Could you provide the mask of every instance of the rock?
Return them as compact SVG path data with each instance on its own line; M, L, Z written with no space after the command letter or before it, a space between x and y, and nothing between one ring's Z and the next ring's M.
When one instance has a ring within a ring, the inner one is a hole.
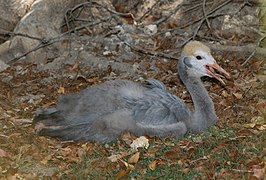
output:
M155 35L156 34L158 30L157 25L149 25L145 26L143 31L144 31L145 34L150 35Z
M2 0L0 4L0 12L1 16L0 17L1 31L7 32L12 32L19 21L27 12L32 4L35 0L22 0L24 1L18 0ZM4 42L3 40L6 38L5 35L1 35L0 33L0 44Z
M39 83L43 85L51 85L55 83L56 83L56 82L55 78L51 77L45 77L47 78L43 78Z
M0 72L8 68L10 66L8 65L2 61L0 59Z
M44 94L36 95L29 94L25 96L21 96L20 99L21 102L26 102L32 104L36 104L42 100L45 96Z
M3 81L1 82L9 83L10 83L10 82L13 78L13 76L9 75L7 76L6 76L1 79Z
M22 36L15 36L10 39L8 43L1 44L0 48L0 52L1 56L0 58L3 62L8 63L14 59L27 52L31 50L37 46L42 43L41 40L54 38L58 36L61 32L61 28L64 21L65 14L66 10L85 0L72 0L66 1L60 0L56 1L52 0L39 0L34 2L30 8L29 12L24 16L14 29L14 33L26 34L30 36L39 38L40 40ZM55 43L46 48L42 48L27 55L27 60L32 62L37 60L41 61L45 59L49 49L60 49L60 43Z

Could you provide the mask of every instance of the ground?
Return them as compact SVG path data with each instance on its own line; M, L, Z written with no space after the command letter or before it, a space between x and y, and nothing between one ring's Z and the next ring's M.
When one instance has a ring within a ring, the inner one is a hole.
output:
M232 80L227 80L226 87L211 79L202 79L214 102L219 120L215 126L199 134L187 134L181 141L170 137L166 138L149 137L149 148L139 148L139 152L132 152L126 140L135 137L131 133L127 132L116 141L108 144L103 144L92 142L65 142L58 139L38 136L35 132L31 122L35 109L54 106L59 95L73 93L92 85L106 81L111 73L109 69L91 72L87 72L84 76L71 79L60 76L60 72L36 71L36 65L22 60L12 65L6 70L0 73L0 115L0 160L0 179L36 179L40 178L67 179L77 178L82 179L118 179L122 178L129 179L245 179L265 179L266 157L266 132L265 75L265 65L261 57L253 57L245 66L240 65L246 60L235 54L221 53L213 55L218 59L219 64L232 74ZM154 65L160 70L157 74L141 74L142 78L155 77L164 82L170 91L183 99L192 107L191 99L177 76L175 68L177 64L176 60L160 60ZM141 59L147 64L146 68L149 73L151 58ZM66 67L65 71L80 71L74 64L72 67ZM110 160L115 155L120 158ZM130 76L126 79L137 80Z

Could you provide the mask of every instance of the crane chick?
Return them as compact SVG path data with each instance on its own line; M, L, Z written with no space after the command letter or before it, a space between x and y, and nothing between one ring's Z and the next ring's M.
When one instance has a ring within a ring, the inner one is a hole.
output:
M106 82L95 86L89 87L77 93L60 97L59 101L56 107L46 109L38 110L33 121L38 134L47 136L58 137L64 140L80 140L104 142L109 142L114 140L125 130L130 131L140 136L146 134L153 136L173 136L177 138L182 138L186 132L196 133L204 130L217 122L217 117L215 112L214 105L201 80L201 77L206 76L212 77L224 84L223 78L222 74L227 77L231 76L224 69L219 66L213 57L209 48L199 41L191 41L184 46L179 60L178 67L179 75L184 84L191 96L194 104L194 110L190 109L181 99L167 91L164 84L160 81L155 79L147 79L147 84L141 84L126 80L115 80Z

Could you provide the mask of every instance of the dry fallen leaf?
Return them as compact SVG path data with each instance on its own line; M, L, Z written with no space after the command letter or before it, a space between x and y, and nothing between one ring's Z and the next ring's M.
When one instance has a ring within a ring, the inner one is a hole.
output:
M124 164L127 169L133 170L135 167L131 164L127 163L127 162L122 160L121 158L120 161Z
M203 166L201 165L197 166L193 169L196 171L203 171L205 169L203 168L207 169Z
M130 146L131 147L133 151L135 151L140 147L144 147L146 150L149 146L149 140L144 136L142 136L134 140Z
M224 106L229 106L231 103L229 99L223 99L218 103Z
M238 99L242 99L243 97L243 95L239 93L233 93L234 96Z
M134 155L129 158L128 163L132 164L136 164L138 161L140 156L140 152L136 152Z
M120 159L130 154L126 152L121 152L120 154L112 155L107 158L112 162L116 162Z
M5 178L7 178L7 180L16 180L17 178L17 174L13 175L9 175Z
M256 77L257 77L259 81L264 82L266 82L266 75L262 75L264 74L260 75L256 75Z
M175 159L179 158L179 154L180 155L177 151L171 150L167 151L166 150L165 155L170 159Z
M1 149L0 150L0 157L8 157L8 153L5 151Z
M71 155L73 152L73 150L69 147L68 146L60 150L60 153L61 155L66 157L67 156Z
M225 97L229 97L231 95L226 92L228 91L223 90L222 92L222 96Z
M266 125L261 125L260 127L259 125L257 129L260 131L265 131L266 129Z
M123 140L126 144L130 145L137 137L136 138L135 134L131 133L133 132L125 131L121 136L122 142Z
M252 118L251 121L252 123L256 123L258 125L262 125L266 124L266 119L262 118L264 117L258 116L256 116Z
M149 164L149 170L150 168L153 172L155 169L157 164L157 160L153 161L153 162Z
M65 94L65 90L63 86L60 86L57 92L59 93L57 94Z
M220 174L226 174L226 170L227 169L223 168L220 170Z
M263 61L256 61L252 63L251 62L251 66L253 70L259 70L262 66Z
M249 123L242 125L247 128L253 128L257 125L254 123Z
M45 165L49 162L48 161L52 159L52 155L48 155L44 157L40 162Z
M120 180L121 179L131 171L129 169L125 170L123 169L119 171L115 179L116 180Z
M81 143L81 147L84 151L88 151L94 148L95 145L93 143L89 143L87 142L82 144Z
M252 128L256 127L256 129L260 131L264 131L266 128L266 121L263 117L259 116L256 116L252 118L251 121L253 123L244 124L244 127L248 128Z
M265 178L265 169L257 165L254 165L253 168L253 175L251 175L257 178L257 179L262 180Z
M189 172L189 168L184 168L183 170L182 168L182 173L187 174Z
M180 165L183 165L185 162L186 161L185 158L181 158L183 159L180 159L176 162Z

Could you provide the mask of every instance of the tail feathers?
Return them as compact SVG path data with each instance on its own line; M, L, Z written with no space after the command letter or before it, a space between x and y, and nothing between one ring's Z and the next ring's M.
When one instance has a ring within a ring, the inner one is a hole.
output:
M109 142L115 139L115 136L110 136L110 134L104 134L106 126L105 121L99 120L100 121L94 120L100 115L99 113L87 115L83 115L77 114L75 118L71 118L66 115L62 115L65 113L60 111L55 108L49 108L51 109L38 110L33 120L33 123L35 127L36 132L40 135L44 136L57 137L63 140L85 140L94 141Z
M50 126L46 127L46 126L42 128L38 131L38 134L41 135L53 137L57 137L63 140L84 140L86 139L82 138L84 131L86 131L86 127L80 125L76 125L72 126L68 125L70 126Z
M55 108L48 108L50 109L37 110L33 119L33 124L35 125L39 123L41 123L45 125L46 126L57 126L61 124L65 119L60 112L60 111Z
M65 129L67 125L66 120L59 110L58 110L55 108L51 108L47 109L43 109L37 110L33 119L33 124L35 127L35 131L40 135L41 135L54 136L52 137L59 136L61 132L62 133L61 129Z
M79 140L92 141L109 142L113 141L116 138L117 134L115 135L112 133L109 134L105 129L106 125L105 122L99 121L101 122L96 123L92 123L90 122L75 124L59 126L43 126L38 132L39 135L41 135L53 137L57 137L63 140Z

